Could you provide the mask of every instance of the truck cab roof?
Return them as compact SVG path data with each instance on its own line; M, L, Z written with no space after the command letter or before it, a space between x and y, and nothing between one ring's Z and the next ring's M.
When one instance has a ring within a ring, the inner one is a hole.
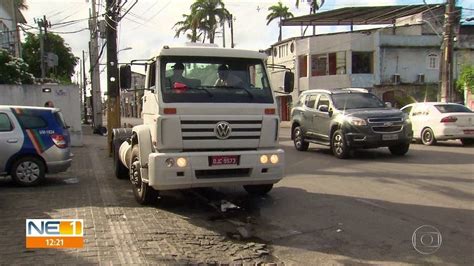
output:
M267 58L267 56L264 52L248 50L228 48L220 48L205 46L169 46L165 45L159 52L158 56L186 56L209 57L248 58L257 59L261 59L263 60Z

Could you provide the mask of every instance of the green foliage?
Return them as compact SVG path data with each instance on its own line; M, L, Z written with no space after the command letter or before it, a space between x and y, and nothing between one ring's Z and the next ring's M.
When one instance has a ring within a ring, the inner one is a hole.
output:
M464 65L461 70L461 72L459 78L456 83L458 90L463 91L465 87L466 88L469 89L471 93L474 93L474 65Z
M312 0L310 4L311 10L310 14L311 12L313 15L316 11L320 9L323 4L324 4L325 0ZM296 0L296 2L295 4L298 9L300 2L299 0L298 0Z
M280 23L279 24L279 34L278 41L282 41L282 28L281 21L282 19L291 18L295 16L290 12L288 6L282 6L284 5L280 2L279 1L277 5L270 6L267 10L271 12L266 16L267 21L267 25L268 25L275 19L279 18Z
M177 22L174 26L176 33L176 37L185 32L190 30L191 34L187 36L194 42L198 40L200 36L199 31L204 34L203 41L208 38L210 43L214 43L215 35L217 29L220 24L230 20L231 14L225 7L223 0L196 0L191 6L191 15L183 15L184 20Z
M400 108L412 103L415 103L416 101L417 100L413 97L409 95L404 95L406 96L395 96L396 107L397 105Z
M0 84L34 84L34 78L32 74L28 72L28 66L21 58L17 58L12 56L4 49L0 49Z
M50 52L56 54L58 57L58 66L52 68L48 68L46 72L46 77L56 79L62 83L70 83L75 71L74 70L78 62L78 60L72 52L70 47L66 44L61 36L52 33L48 33L44 40L45 53ZM36 77L41 77L40 56L40 43L39 36L31 33L28 33L26 37L25 43L22 44L23 54L23 58L29 66L29 71Z

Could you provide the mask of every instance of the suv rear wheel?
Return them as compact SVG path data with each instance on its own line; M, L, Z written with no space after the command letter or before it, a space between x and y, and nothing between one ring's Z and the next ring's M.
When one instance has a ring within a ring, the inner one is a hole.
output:
M303 131L300 126L298 126L294 128L293 133L294 138L293 139L296 150L301 151L307 151L309 146L309 143L305 141Z
M333 153L337 158L344 159L348 158L350 153L350 150L346 143L344 134L343 134L342 130L339 129L334 132L331 139L331 149Z
M463 145L464 146L473 146L474 144L474 139L470 138L463 138L462 137L461 142Z
M389 148L390 152L394 155L401 156L405 155L408 151L409 149L410 143L402 143L397 145L389 146Z
M44 163L40 159L30 156L26 156L28 157L23 157L15 161L12 166L11 173L12 178L15 183L21 186L32 186L40 184L44 180L45 176L45 170L46 168Z

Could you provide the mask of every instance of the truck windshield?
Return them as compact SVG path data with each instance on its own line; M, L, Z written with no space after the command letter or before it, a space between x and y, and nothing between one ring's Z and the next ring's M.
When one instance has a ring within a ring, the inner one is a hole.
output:
M270 86L262 60L256 59L234 58L214 57L216 58L201 57L161 57L161 63L162 97L164 102L208 102L231 103L272 103L274 102Z
M383 102L378 98L374 95L370 93L343 93L339 94L334 94L332 97L334 105L337 109L342 110L350 109L373 108L384 108L385 106Z

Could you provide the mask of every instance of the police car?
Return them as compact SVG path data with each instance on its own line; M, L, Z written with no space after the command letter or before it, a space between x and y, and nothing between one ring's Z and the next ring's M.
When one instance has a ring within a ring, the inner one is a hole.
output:
M71 166L72 156L70 149L70 138L67 125L65 123L60 110L56 108L34 107L0 105L0 175L10 175L15 183L24 186L30 186L40 184L44 179L46 173L56 173L65 171Z

